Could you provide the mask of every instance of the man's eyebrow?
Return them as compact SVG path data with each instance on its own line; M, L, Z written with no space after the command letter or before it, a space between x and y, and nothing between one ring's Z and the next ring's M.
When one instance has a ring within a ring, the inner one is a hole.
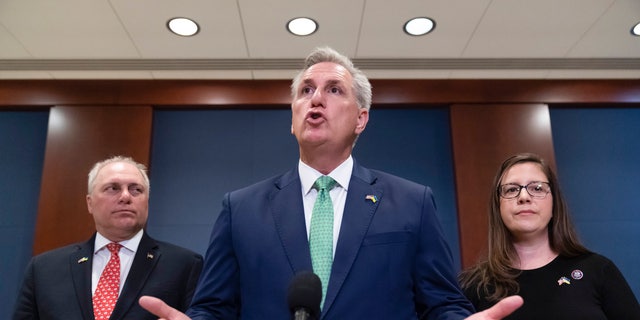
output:
M337 79L330 79L325 82L325 84L329 86L334 85L338 85L342 84L342 81ZM315 84L316 82L312 79L307 78L302 81L302 83L307 84Z

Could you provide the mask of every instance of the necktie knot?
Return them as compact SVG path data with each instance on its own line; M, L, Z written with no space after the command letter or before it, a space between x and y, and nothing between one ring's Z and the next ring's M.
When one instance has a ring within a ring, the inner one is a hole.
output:
M118 254L120 249L122 246L122 245L118 243L113 242L108 244L107 243L107 248L110 252L112 254Z
M321 190L331 190L337 183L334 179L329 176L322 175L315 182L313 186L316 190L320 191Z

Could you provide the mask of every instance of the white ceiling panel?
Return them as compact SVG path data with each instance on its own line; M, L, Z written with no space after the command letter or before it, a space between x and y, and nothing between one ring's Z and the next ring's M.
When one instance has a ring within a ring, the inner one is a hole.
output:
M287 0L0 0L0 79L17 79L92 79L137 78L160 79L282 79L292 77L304 58L314 47L328 45L347 55L372 78L401 79L521 78L525 79L568 78L640 78L640 38L630 35L631 26L640 21L640 0L397 0L328 0L320 2ZM186 17L196 20L202 30L194 37L180 37L169 32L165 24L172 17ZM407 36L401 28L410 17L428 16L436 21L435 31L420 37ZM320 25L317 32L307 37L293 36L286 31L285 25L290 19L303 16L315 19Z
M29 58L31 57L24 47L22 45L4 26L0 25L0 59L4 59L8 58L10 59Z
M460 57L485 9L490 1L486 0L466 1L467 0L401 1L402 5L390 6L387 0L369 0L367 2L362 31L359 39L358 58L429 58ZM403 26L410 19L416 17L428 17L436 21L435 30L426 36L411 36L404 33Z
M615 0L539 0L535 1L523 0L497 0L492 2L478 26L477 30L464 54L465 57L518 57L543 58L564 57L574 45Z
M127 35L127 31L118 19L109 2L92 0L2 0L0 6L0 20L5 28L20 42L33 58L55 59L120 58L138 58L134 45Z
M320 46L329 46L351 56L355 54L363 6L363 0L336 0L314 1L244 0L239 0L249 51L251 58L298 58L306 56L313 48ZM310 37L301 37L292 35L286 31L286 23L294 17L310 17L320 24L318 30Z
M569 53L569 57L589 58L596 57L607 57L636 58L640 57L640 37L634 37L631 33L631 27L640 21L640 0L617 0L607 10L585 33L583 37Z
M212 59L247 58L246 46L236 1L230 0L205 1L199 0L178 1L166 0L159 1L154 0L111 0L113 6L116 10L120 19L139 50L142 58L156 59L160 58L185 59L183 58ZM185 37L172 34L166 27L168 20L175 17L187 17L196 20L202 30L194 37Z

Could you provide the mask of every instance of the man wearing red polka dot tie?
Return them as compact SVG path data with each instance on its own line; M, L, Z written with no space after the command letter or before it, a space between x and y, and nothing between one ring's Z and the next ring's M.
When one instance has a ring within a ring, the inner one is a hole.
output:
M12 319L61 319L113 320L118 319L158 319L140 307L137 301L141 295L162 295L174 308L185 310L189 306L202 266L202 256L189 250L150 238L143 229L148 217L149 181L145 166L128 157L116 156L95 164L88 177L88 193L86 197L88 211L94 218L96 233L87 241L46 252L33 258L28 266Z

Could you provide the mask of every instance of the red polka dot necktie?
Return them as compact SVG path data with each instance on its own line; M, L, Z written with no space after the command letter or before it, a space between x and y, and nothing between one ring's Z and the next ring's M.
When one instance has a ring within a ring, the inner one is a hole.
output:
M93 303L95 320L108 320L114 308L119 294L120 272L120 259L118 254L122 245L115 243L108 243L107 248L111 254L110 258L101 275L95 292L93 296Z

